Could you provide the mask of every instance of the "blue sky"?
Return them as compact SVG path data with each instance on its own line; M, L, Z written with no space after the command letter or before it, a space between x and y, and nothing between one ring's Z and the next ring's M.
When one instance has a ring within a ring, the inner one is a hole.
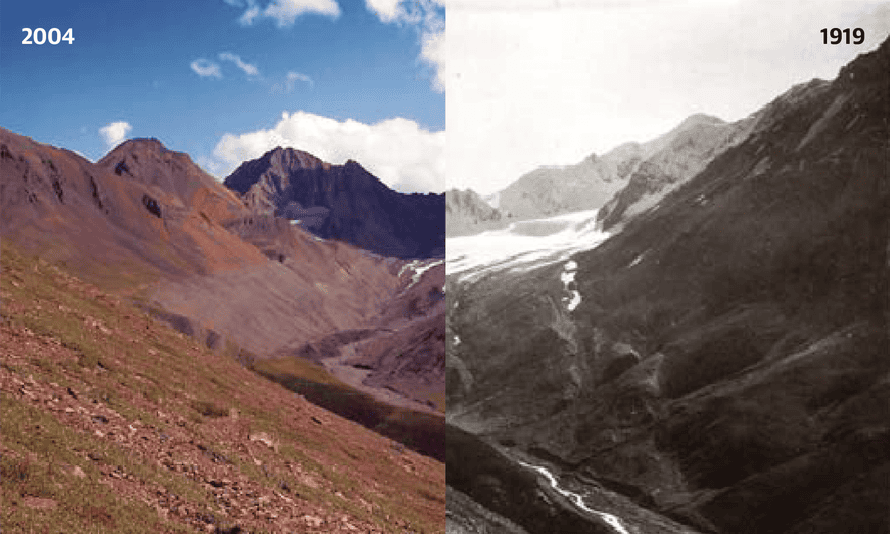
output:
M4 3L0 15L0 126L42 142L76 151L95 161L124 138L157 137L170 149L187 152L209 172L222 177L243 159L257 157L280 143L305 149L335 164L354 158L397 190L444 190L444 8L441 0L234 0L121 2L35 0ZM23 45L23 27L72 29L74 43Z

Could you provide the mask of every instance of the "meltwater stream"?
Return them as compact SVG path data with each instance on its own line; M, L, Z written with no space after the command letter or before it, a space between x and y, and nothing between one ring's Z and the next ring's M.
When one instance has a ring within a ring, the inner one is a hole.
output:
M581 496L575 493L562 489L558 484L556 478L547 468L531 464L518 460L520 464L530 468L545 476L554 490L570 500L579 508L589 513L597 515L613 528L617 532L621 534L630 534L617 517L611 514L592 509L585 504Z

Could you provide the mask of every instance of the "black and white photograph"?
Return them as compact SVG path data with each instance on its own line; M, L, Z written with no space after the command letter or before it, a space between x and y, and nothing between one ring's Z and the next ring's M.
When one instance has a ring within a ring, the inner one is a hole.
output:
M888 342L890 187L888 176L890 101L890 6L885 2L639 1L521 1L449 2L448 13L446 253L447 533L759 534L772 533L878 533L890 531L890 353Z

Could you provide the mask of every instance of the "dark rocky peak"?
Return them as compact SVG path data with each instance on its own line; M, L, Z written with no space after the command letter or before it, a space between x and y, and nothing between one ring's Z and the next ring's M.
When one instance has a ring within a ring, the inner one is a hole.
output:
M366 184L371 185L377 188L381 188L390 189L374 175L357 162L350 159L342 166L344 173L347 179L356 180L360 180Z
M268 152L258 159L244 162L224 180L224 185L244 196L255 186L265 190L274 190L282 193L291 188L314 190L328 190L332 188L376 188L385 187L380 181L357 162L350 159L343 165L336 165L326 162L307 152L291 148L278 147Z
M280 146L267 152L257 159L245 161L224 180L224 185L230 189L240 194L244 194L265 175L269 174L287 177L292 173L302 170L329 170L331 165L307 152L289 147L285 148Z
M273 166L282 170L313 169L322 168L328 170L332 164L323 161L315 156L307 152L289 147L286 148L278 147L265 154L261 159L268 158L269 163Z
M407 258L437 257L444 249L444 195L410 195L393 191L353 159L340 166L327 163L303 151L279 147L260 158L245 162L223 181L225 186L241 195L245 205L253 212L286 217L322 238L342 240L379 254Z
M797 84L771 101L765 106L751 116L754 122L752 133L760 133L770 130L777 123L785 120L791 115L799 112L800 108L805 107L821 98L824 93L830 90L832 83L828 81L815 78L807 82Z
M872 83L877 83L882 85L885 91L890 90L890 83L888 83L888 72L890 72L890 36L877 49L859 56L840 70L836 83L842 86L861 85Z

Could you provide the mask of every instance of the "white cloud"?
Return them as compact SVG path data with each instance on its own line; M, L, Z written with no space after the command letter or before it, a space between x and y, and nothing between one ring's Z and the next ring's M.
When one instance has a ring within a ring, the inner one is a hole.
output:
M293 71L289 71L284 82L282 83L277 83L272 86L272 93L288 93L293 92L296 86L296 82L301 81L307 83L310 87L314 86L314 82L312 78L307 75Z
M274 19L279 27L288 27L294 24L297 17L306 14L317 14L337 18L340 14L340 8L335 0L273 0L264 7L259 6L256 0L224 0L227 4L237 7L246 8L239 20L242 25L252 25L257 19L264 18Z
M382 22L387 23L395 22L402 12L401 4L401 0L366 0L366 5L370 11L374 12L379 17Z
M418 30L421 47L420 61L433 68L435 73L431 82L434 90L438 92L445 92L445 19L444 12L445 0L365 0L367 9L376 14L381 21L388 24L392 23L413 26Z
M218 160L204 155L200 155L195 158L196 163L206 172L213 175L218 176L224 171L223 164Z
M445 131L430 132L420 127L416 122L402 118L389 119L370 125L353 120L339 121L305 112L297 112L292 114L284 113L281 120L272 128L237 135L225 134L214 148L215 163L207 160L202 163L207 169L217 170L217 176L225 176L245 160L257 158L277 146L290 147L306 151L325 161L336 164L344 164L349 158L357 161L391 188L404 192L442 192L445 188Z
M243 15L239 18L239 22L243 25L251 25L257 17L261 15L261 11L259 7L255 5L250 5Z
M218 55L220 60L233 62L239 68L249 76L254 77L258 76L259 74L258 68L254 65L245 62L237 55L227 52L223 52Z
M292 71L287 73L287 79L289 82L302 81L306 82L312 85L314 84L313 80L308 76L304 74Z
M434 90L441 93L445 93L446 65L446 57L445 34L444 30L425 34L422 39L422 44L421 59L426 63L435 69L435 76L432 83Z
M99 133L109 148L111 148L117 145L126 139L127 134L132 130L132 126L128 123L123 121L119 121L110 123L99 129Z
M203 58L201 58L192 62L190 66L193 71L202 77L222 78L221 70L219 65L213 62Z

